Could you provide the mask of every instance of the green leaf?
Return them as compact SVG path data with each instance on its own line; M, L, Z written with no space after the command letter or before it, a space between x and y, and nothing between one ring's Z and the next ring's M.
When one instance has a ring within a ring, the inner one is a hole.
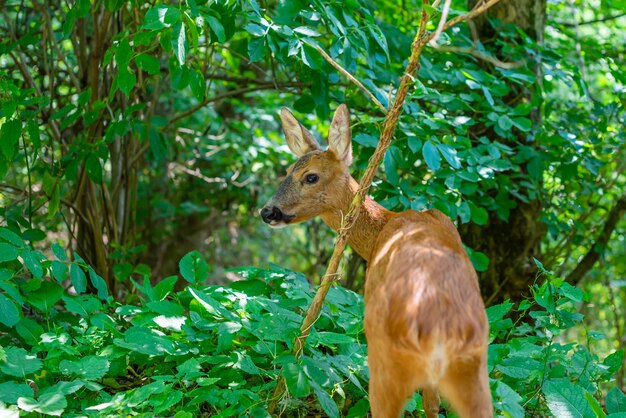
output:
M266 55L267 51L265 44L265 38L256 38L248 41L248 55L251 62L255 62L259 61Z
M585 392L585 397L589 405L593 411L596 417L597 418L606 418L606 415L603 410L602 407L594 397L593 395L587 392Z
M23 250L22 254L22 258L26 266L33 275L34 276L40 279L43 277L43 269L40 262L40 254L36 251Z
M585 397L586 391L580 386L576 385L565 379L553 379L547 381L543 386L542 390L546 398L548 408L555 417L560 417L585 418L595 416Z
M134 87L136 83L136 78L135 73L128 70L127 67L122 67L119 71L116 78L118 86L121 92L127 96L129 96ZM88 175L89 173L89 167L88 169Z
M9 229L5 227L0 227L0 239L2 239L13 245L22 248L20 247L25 247L26 245L22 238L15 233Z
M195 299L208 313L217 318L224 318L232 320L237 320L237 317L218 302L213 298L206 293L199 290L194 289L190 287L188 290L192 295Z
M488 219L488 213L484 208L476 206L473 202L469 202L470 207L471 211L471 218L474 223L478 225L484 225L487 223Z
M8 375L22 378L32 374L40 370L43 366L42 361L34 355L21 348L15 347L9 347L5 349L6 359L4 362L0 362L0 371Z
M18 255L18 248L10 244L6 243L0 242L0 262L4 262L16 260Z
M366 147L368 147L375 148L378 144L378 138L372 135L361 133L360 133L353 137L355 142Z
M221 43L225 42L226 39L224 27L220 21L216 17L206 14L205 18L210 28L217 37L218 41Z
M490 261L487 255L479 251L472 251L470 254L470 259L474 267L478 272L482 272L487 271Z
M328 393L316 384L312 386L318 400L322 408L330 418L339 418L339 410L335 402L328 394Z
M26 302L35 307L43 312L49 312L52 307L60 300L64 290L58 283L51 281L44 280L36 291L31 292L26 299Z
M398 173L397 164L398 158L400 157L400 153L399 149L395 145L391 145L388 151L385 155L384 160L384 166L385 172L387 179L392 185L397 186L400 180Z
M10 162L16 154L18 144L22 131L22 124L20 120L16 119L12 119L3 123L0 129L0 151L6 158Z
M54 277L59 283L62 283L67 277L67 275L68 269L66 264L61 262L57 260L53 260L51 264L51 270Z
M38 412L44 414L56 416L61 416L67 406L67 400L61 393L49 393L44 395L40 396L38 400L28 397L22 397L18 399L18 405L20 409L30 412Z
M9 382L0 383L0 401L3 402L13 404L17 403L18 398L23 397L33 397L33 391L31 387L27 384L21 383L23 384L16 383L12 381L7 381ZM0 417L1 415L1 409L0 411Z
M15 303L11 300L7 298L4 294L0 293L0 322L8 327L12 327L18 323L20 319L19 311Z
M34 320L29 318L23 317L18 323L15 328L19 336L29 345L34 346L39 344L40 338L44 331L41 325L40 325Z
M150 55L142 53L135 58L135 62L139 68L143 70L152 75L156 75L160 74L160 61L156 58Z
M89 154L85 161L86 170L88 175L91 180L98 184L102 183L102 168L100 163L100 159L93 154Z
M520 130L524 132L528 132L531 131L532 127L532 122L530 119L521 117L520 118L516 118L512 119L512 124L518 128Z
M505 412L507 417L514 418L524 418L525 416L524 409L522 405L522 397L509 386L498 380L496 390L496 397L494 400L494 405L496 409Z
M506 115L501 115L498 119L497 123L500 128L505 131L506 131L510 130L513 125L513 123L511 119Z
M131 54L131 49L130 44L128 38L123 38L118 45L115 55L115 59L117 64L119 68L126 68L130 62Z
M171 316L180 316L184 314L184 309L181 305L168 301L153 301L146 304L152 311L162 315Z
M423 144L422 152L424 159L426 163L431 170L435 171L439 170L441 161L441 157L439 151L435 145L432 142L428 141Z
M59 371L66 375L71 375L87 380L96 380L102 378L108 371L111 363L106 358L98 356L88 356L76 361L62 360L59 364Z
M81 267L77 263L72 263L70 267L70 278L75 290L77 294L85 293L87 283L85 274Z
M165 298L167 295L173 291L174 287L178 280L178 276L171 276L164 279L154 286L153 290L156 298L160 300Z
M37 155L41 147L41 140L39 127L38 123L36 119L30 119L27 126L30 139L32 143L35 157Z
M438 144L437 147L441 154L448 163L452 168L457 169L461 167L460 159L458 158L456 149L453 148L445 144Z
M626 396L619 388L615 387L608 392L606 399L606 406L608 414L619 413L626 413Z
M323 63L323 59L319 51L307 43L303 43L301 51L301 57L304 63L309 67L314 70L319 70Z
M308 397L311 389L308 377L301 366L295 363L288 363L283 369L283 373L289 392L294 396L298 398Z
M164 5L159 5L154 7L146 12L143 28L150 30L158 30L166 28L180 21L181 19L181 13L179 9L175 7Z
M161 356L174 353L175 349L174 343L164 336L160 335L146 327L132 327L124 334L124 340L118 339L114 339L115 345L143 354L155 356Z
M189 84L193 94L196 99L200 101L204 98L205 94L205 80L203 75L199 71L190 71L190 79Z
M203 260L201 254L197 251L194 250L185 255L179 262L179 270L184 279L193 284L206 280L208 278L209 270L208 264Z
M92 284L97 291L98 297L103 300L106 300L108 297L108 292L107 285L105 281L101 276L97 274L93 268L89 267L88 269L89 275L90 280Z
M173 26L172 31L172 46L176 57L180 66L184 65L186 58L187 46L185 28L182 21L180 21Z

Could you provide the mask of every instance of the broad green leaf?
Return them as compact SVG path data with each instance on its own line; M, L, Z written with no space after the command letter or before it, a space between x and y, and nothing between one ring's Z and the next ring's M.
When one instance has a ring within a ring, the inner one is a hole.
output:
M15 328L19 336L29 345L34 346L39 344L40 338L44 331L42 326L34 320L30 318L23 317L17 324Z
M0 383L0 401L2 402L14 404L17 403L18 398L23 397L33 397L33 391L31 387L27 384L23 383L18 383L11 381L7 381L9 382ZM1 411L0 412L0 416L2 416Z
M70 267L70 278L75 291L79 294L84 293L86 290L87 283L85 274L81 267L77 263L72 263Z
M179 270L184 279L193 284L204 281L208 278L209 270L209 266L203 259L200 253L194 250L185 255L179 262Z
M93 268L89 267L88 269L89 273L89 277L92 284L97 291L98 297L102 300L106 300L108 297L108 292L107 285L105 281L101 276L97 274Z
M327 392L316 384L313 387L314 392L322 408L330 418L339 418L340 414L337 405L333 399L329 396Z
M208 313L217 318L224 318L232 320L237 320L237 317L218 302L216 300L206 293L189 287L188 290L192 295L195 299Z
M123 38L119 43L115 55L115 59L117 64L119 68L126 68L130 62L131 54L131 49L130 44L128 38Z
M161 30L181 21L181 14L179 9L175 7L164 5L159 5L152 8L146 12L143 28L150 30Z
M0 323L1 323L8 327L12 327L18 323L20 319L19 312L15 302L6 297L4 294L0 293Z
M96 380L101 378L108 372L110 364L109 360L103 357L97 356L88 356L75 361L66 360L62 360L59 365L59 369L63 374L75 376L82 379L89 380Z
M283 373L289 392L294 396L298 398L308 397L311 389L308 377L300 365L296 363L288 363L283 369Z
M22 397L18 399L18 405L20 409L30 412L37 412L48 415L61 416L67 406L67 400L62 394L56 393L50 393L40 396L38 400L28 397Z
M139 68L143 70L152 75L160 74L160 63L158 59L150 55L141 53L135 58L135 62Z
M496 397L494 400L494 405L497 410L504 412L509 415L504 415L512 418L524 418L525 416L524 409L522 405L522 397L509 386L504 383L499 381L496 388Z
M251 62L255 62L259 61L266 55L267 51L265 44L265 38L256 38L248 41L248 55Z
M302 43L301 56L304 63L309 67L314 70L319 70L323 63L323 59L319 52L312 46L306 43Z
M22 238L15 233L9 229L5 227L0 227L0 239L1 239L17 247L25 247L26 245Z
M97 311L102 310L102 305L100 301L93 296L88 295L70 296L67 295L62 298L65 304L68 311L76 314L83 317L88 317L92 314Z
M546 398L548 408L555 417L561 417L584 418L595 416L585 397L586 391L580 386L572 383L568 380L564 379L553 379L548 381L543 385L542 390Z
M99 184L102 182L102 167L100 161L100 159L93 154L89 154L85 161L85 165L89 178L96 183ZM124 89L121 90L126 92Z
M431 170L436 171L440 169L441 161L441 157L439 151L435 145L432 142L428 141L423 144L422 152L424 159L426 163Z
M205 18L209 26L213 32L217 36L217 40L221 43L225 42L226 39L224 27L220 21L220 20L215 17L211 15L207 14Z
M123 339L115 339L114 342L117 346L121 347L144 354L152 356L161 356L174 353L175 349L174 343L168 338L144 327L131 327L125 334Z
M457 155L457 150L445 144L437 144L437 147L441 154L448 163L452 168L457 169L461 167L461 163L459 158Z
M171 276L162 280L154 286L153 290L155 297L159 300L164 299L167 295L173 291L174 287L178 280L178 276Z
M43 277L44 272L40 262L40 253L34 251L24 250L21 255L25 265L34 276L40 279Z
M18 256L18 248L10 244L2 242L0 242L0 262L4 262L16 260Z
M43 365L41 360L34 355L21 348L15 347L9 347L5 349L6 359L4 362L0 361L0 371L8 375L22 378L32 374L40 370Z
M471 211L471 218L474 223L478 225L484 225L487 223L488 219L488 213L484 208L476 206L473 202L469 202L470 207Z
M66 264L62 262L55 260L53 260L51 264L51 268L52 274L56 280L60 283L62 283L67 277L68 269Z
M168 301L153 301L146 304L152 311L162 315L171 316L180 316L184 313L184 309L181 305Z
M610 414L619 413L626 413L626 396L618 387L614 387L607 394L605 403L606 403L607 412Z
M56 282L44 280L36 291L32 291L25 299L26 302L43 312L49 312L54 305L60 300L64 291L63 287Z
M117 75L117 85L122 92L127 96L129 96L134 87L136 83L136 77L134 72L129 71L127 67L121 67ZM92 170L96 168L92 166ZM88 175L89 173L89 166L88 168Z

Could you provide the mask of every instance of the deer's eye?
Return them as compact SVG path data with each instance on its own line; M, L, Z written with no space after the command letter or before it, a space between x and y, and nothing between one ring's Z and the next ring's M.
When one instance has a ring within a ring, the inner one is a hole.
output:
M305 178L306 183L310 184L314 184L315 183L319 180L319 176L316 174L308 174Z

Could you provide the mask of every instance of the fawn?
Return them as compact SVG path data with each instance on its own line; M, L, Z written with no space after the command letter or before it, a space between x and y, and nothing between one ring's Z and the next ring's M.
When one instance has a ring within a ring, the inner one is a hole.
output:
M424 389L423 403L427 418L438 417L440 392L461 417L493 417L493 411L487 369L488 324L484 304L480 294L477 275L467 255L455 226L448 217L436 210L391 212L368 197L364 200L362 210L348 238L349 245L367 261L364 328L368 344L368 360L370 372L369 397L373 418L396 418L400 416L408 399L418 389ZM324 152L313 137L286 108L281 110L281 121L289 148L299 159L291 166L273 198L260 212L264 222L275 228L308 220L319 215L328 226L337 231L359 185L347 171L352 161L351 134L348 107L340 105L334 115L329 131L329 148Z

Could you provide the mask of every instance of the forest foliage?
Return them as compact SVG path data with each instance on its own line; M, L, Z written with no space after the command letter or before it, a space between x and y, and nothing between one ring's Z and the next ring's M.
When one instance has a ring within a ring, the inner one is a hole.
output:
M255 216L291 160L277 123L280 106L288 106L323 139L327 134L329 113L341 102L352 108L356 177L364 170L377 142L385 113L320 55L318 46L355 77L387 108L394 96L421 13L421 3L365 0L132 2L123 0L51 2L9 0L0 5L0 258L0 412L16 414L85 415L264 416L278 377L285 376L289 396L279 405L287 415L365 416L368 411L366 349L362 323L362 260L350 253L343 285L333 288L300 360L293 358L292 345L312 296L312 287L330 254L333 236L316 221L284 233L271 233ZM457 222L481 281L491 327L489 366L496 413L510 417L537 416L626 417L624 358L626 315L626 175L626 50L626 3L622 0L550 1L541 22L542 36L526 33L517 25L493 18L487 25L492 32L464 24L443 33L436 46L426 46L392 143L371 194L386 207L395 210L437 208ZM427 8L430 31L437 25L443 5ZM407 406L407 413L418 416L422 402L418 393ZM468 10L466 2L452 1L451 17Z

